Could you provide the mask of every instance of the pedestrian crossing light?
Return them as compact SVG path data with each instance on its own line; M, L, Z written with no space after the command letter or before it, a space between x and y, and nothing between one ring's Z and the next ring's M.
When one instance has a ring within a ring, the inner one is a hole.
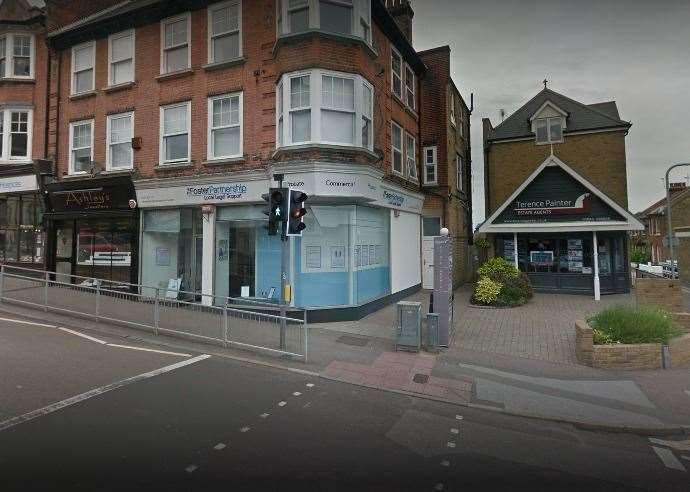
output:
M303 231L306 227L302 218L307 214L307 210L304 208L304 204L308 197L306 193L296 190L289 190L289 215L287 225L287 236L301 236Z
M288 208L286 200L288 195L288 189L282 188L270 188L269 193L261 196L268 203L268 207L263 213L268 216L268 235L276 235L278 230L281 229L287 218L287 208Z

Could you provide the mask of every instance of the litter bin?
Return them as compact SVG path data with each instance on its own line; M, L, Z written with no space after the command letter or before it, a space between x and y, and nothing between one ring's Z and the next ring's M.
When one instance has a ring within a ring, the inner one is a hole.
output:
M396 345L396 350L400 350L418 352L421 346L421 314L422 306L420 302L412 302L402 301L397 303Z

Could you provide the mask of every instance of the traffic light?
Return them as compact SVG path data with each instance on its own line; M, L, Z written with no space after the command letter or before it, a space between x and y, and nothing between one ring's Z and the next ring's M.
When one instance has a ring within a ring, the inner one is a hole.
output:
M261 196L268 204L268 209L264 210L264 214L268 216L268 235L276 235L279 228L282 230L282 226L286 220L287 208L288 208L286 203L289 189L284 188L269 188L269 193Z
M308 197L306 193L296 190L289 190L289 213L287 225L287 236L301 236L303 231L306 227L303 220L304 215L306 215L307 211L303 206Z

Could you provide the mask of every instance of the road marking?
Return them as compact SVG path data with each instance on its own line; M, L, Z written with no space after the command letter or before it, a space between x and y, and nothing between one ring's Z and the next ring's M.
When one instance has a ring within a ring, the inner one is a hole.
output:
M681 456L682 459L690 461L690 456Z
M309 388L313 388L315 385L312 383L308 383L305 385Z
M301 395L301 393L299 392L293 392L293 396L296 396L297 397Z
M195 471L198 467L197 465L189 465L189 466L185 468L185 470L187 473L191 473Z
M241 428L240 427L240 432L243 433L245 433L249 431L250 429L250 427L246 426Z
M686 395L690 396L690 390L685 390L683 391L687 394Z
M191 357L191 354L173 352L153 349L131 346L115 344L107 343L107 346L112 347L142 351L151 352L169 355L184 357Z
M450 448L454 448L456 447L456 443L452 441L448 441L450 442L447 442L447 447Z
M437 491L442 491L444 487L445 486L441 483L439 483L435 485L434 489Z
M456 415L456 420L463 420L463 416L459 415Z
M34 322L20 320L7 318L0 318L0 321L15 322L13 323L25 324L34 326L38 326L52 328L57 328L57 326L56 325L52 325Z
M108 343L104 341L94 337L66 328L62 327L58 327L59 330L81 337L100 344L106 344Z
M282 407L286 405L287 403L286 401L282 401L278 403L278 406Z
M450 431L453 434L459 434L459 429L457 428L451 428Z
M654 438L649 438L650 442L673 449L680 451L690 451L690 439L682 441L665 440Z
M440 465L444 467L448 467L450 466L450 462L447 460L442 460L440 463Z
M212 448L218 451L222 450L227 447L226 446L224 443L218 443Z
M311 402L307 402L303 407L303 408L307 408L311 406Z
M262 413L260 416L260 417L265 419L266 418L271 414L268 413Z
M681 471L687 471L683 464L676 458L672 451L666 449L653 446L653 449L666 467L670 469L673 469Z
M127 385L157 376L201 361L210 358L210 355L204 354L193 358L185 360L145 373L102 386L49 405L39 409L31 411L22 415L0 422L0 431L2 431L37 418L54 412L69 406Z

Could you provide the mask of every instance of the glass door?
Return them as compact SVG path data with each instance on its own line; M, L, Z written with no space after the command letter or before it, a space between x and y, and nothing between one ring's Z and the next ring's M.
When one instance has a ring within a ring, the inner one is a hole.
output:
M73 260L74 256L73 245L74 221L61 221L56 223L55 242L56 259L55 262L55 269L57 273L57 281L69 283L70 277L73 273Z
M255 258L256 254L255 233L255 227L250 223L235 222L230 224L229 231L228 251L229 263L229 297L251 297L255 296Z

